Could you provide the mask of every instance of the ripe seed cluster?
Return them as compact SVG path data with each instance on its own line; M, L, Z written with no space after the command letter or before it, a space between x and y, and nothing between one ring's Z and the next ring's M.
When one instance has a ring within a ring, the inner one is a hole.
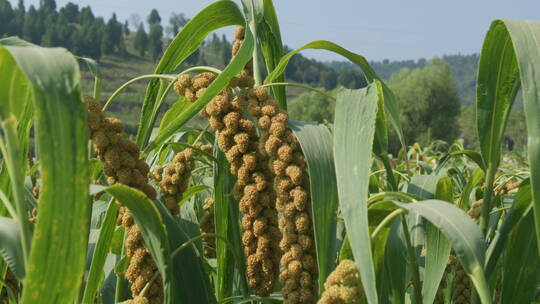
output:
M163 170L159 167L157 167L153 174L160 182L160 188L164 196L167 207L173 215L178 214L179 210L178 202L183 198L183 193L187 190L192 171L195 167L195 158L198 154L197 150L191 148L187 148L177 153L173 158L172 162L165 167L165 175L161 176ZM211 145L199 146L196 147L207 152L212 149Z
M204 213L199 223L201 234L206 233L215 233L214 210L214 200L211 196L205 200L205 203L203 207ZM216 253L215 251L216 247L216 238L209 238L205 240L204 255L208 258L216 258Z
M257 135L254 123L244 116L240 98L235 97L232 89L225 89L218 95L201 111L201 115L209 119L210 126L217 132L218 146L225 154L227 159L231 166L231 173L237 177L237 182L234 188L233 195L239 203L239 208L243 215L242 222L243 234L242 239L245 255L247 260L246 271L249 285L256 295L267 296L273 291L279 270L279 261L281 254L279 247L279 242L281 234L278 228L278 217L275 208L275 193L272 186L273 177L266 162L266 156L257 149L259 139ZM216 77L210 73L202 73L192 78L188 75L182 75L175 84L175 91L193 101L201 96L206 88ZM253 85L253 80L250 75L249 63L242 73L231 81L231 86L248 87ZM237 52L244 34L243 29L238 29L235 34L236 40L233 45L233 55Z
M471 208L467 211L467 213L470 217L474 219L478 219L480 217L483 204L483 199L481 199L476 201L471 204ZM518 182L510 183L506 184L496 192L496 196L501 196L505 195L514 190L520 187L522 183L522 181L516 181Z
M137 296L132 299L122 302L122 304L149 304L149 303L148 299L144 297Z
M317 304L355 304L359 302L363 295L363 291L358 270L354 261L347 259L341 261L334 271L328 276L324 285L325 286L325 290Z
M279 268L279 240L281 235L277 226L277 214L274 204L275 200L273 189L268 181L272 179L271 171L265 170L266 166L261 160L265 158L257 152L258 138L254 123L244 116L238 99L234 97L232 90L226 89L214 98L203 110L201 114L209 119L210 126L217 131L218 143L219 148L225 153L227 159L231 166L231 173L237 177L237 183L234 189L234 196L239 202L240 211L244 214L242 221L244 253L247 259L247 270L248 283L255 293L262 296L268 296L273 290ZM178 93L189 92L198 87L197 83L202 83L201 78L206 79L205 83L209 83L214 79L212 74L202 73L191 79L184 77L177 82ZM194 95L200 95L199 91L205 88L199 88ZM184 86L191 83L191 88Z
M145 193L150 199L155 200L157 195L155 190L148 182L149 168L145 161L139 158L139 148L135 143L122 137L123 125L118 119L104 117L100 103L86 97L85 102L88 109L88 123L91 133L91 139L95 150L104 167L103 171L109 184L121 183L138 189ZM142 236L130 213L125 207L121 207L118 222L125 226L126 236L125 246L130 262L125 274L126 278L131 284L131 290L133 297L137 297L151 278L157 267L144 243ZM163 298L162 282L159 277L152 285L146 295L150 304L156 304L161 303Z
M282 293L286 303L315 303L317 289L315 281L318 275L317 271L311 211L309 184L309 178L305 171L307 164L296 137L288 127L288 116L267 93L265 89L260 86L249 91L246 102L249 112L258 119L258 125L261 131L261 136L258 151L269 156L270 167L275 175L274 187L277 193L276 207L283 216L279 219L279 227L283 236L280 245L283 255L281 259L282 271L279 276L282 287Z

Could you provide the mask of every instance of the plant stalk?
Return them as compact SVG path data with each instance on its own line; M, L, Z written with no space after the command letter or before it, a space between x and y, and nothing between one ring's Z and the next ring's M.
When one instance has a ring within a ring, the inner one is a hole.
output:
M403 209L399 208L390 213L390 214L383 219L375 229L371 235L372 243L378 234L383 228L394 220L394 219L405 211L405 209Z
M406 243L408 252L409 260L409 267L410 265L412 275L414 292L414 304L423 304L421 289L420 277L419 270L419 266L416 254L414 249L412 245L411 239L405 215L402 213L402 226L404 233Z
M398 191L398 186L395 180L392 167L389 160L387 155L380 155L379 157L383 163L384 166L387 174L387 180L393 192L394 191Z
M258 42L257 21L255 17L255 16L253 1L252 2L251 18L249 26L254 38L254 45L252 58L253 66L253 73L255 84L256 86L260 86L262 83L261 70L260 63L258 59L259 49Z
M274 83L270 83L262 85L260 86L262 87L281 86L289 86L298 87L310 90L318 93L327 98L335 101L336 99L335 97L330 95L323 91L316 88L314 88L308 85L298 83L282 82L276 82Z
M493 196L493 189L496 167L492 164L490 164L487 170L486 182L483 197L483 202L481 212L480 221L479 226L485 236L487 232L487 228L489 221L489 211Z
M0 141L0 148L2 151L11 181L10 180L13 193L13 198L15 202L15 209L17 215L17 219L21 232L21 238L25 269L29 257L31 242L31 233L30 224L28 220L28 214L26 201L23 194L24 180L21 167L23 163L21 160L21 152L17 135L16 126L16 121L13 117L2 122L5 138L5 142L2 138Z
M143 75L132 79L128 81L118 88L109 98L103 107L102 111L104 112L117 95L119 94L126 88L130 85L140 80L158 78L167 80L172 81L173 81L178 77L174 76L161 74L149 74L147 75Z

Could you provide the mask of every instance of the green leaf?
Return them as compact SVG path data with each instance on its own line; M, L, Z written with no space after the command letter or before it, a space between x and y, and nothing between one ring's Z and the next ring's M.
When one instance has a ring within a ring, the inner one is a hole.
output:
M476 168L472 173L464 188L463 189L460 197L457 204L458 207L464 210L468 210L470 206L470 196L474 188L475 187L483 180L485 175L484 171L480 168Z
M500 256L505 251L508 238L510 234L520 221L524 219L525 215L532 206L532 196L531 187L529 180L525 180L519 189L511 209L507 214L500 228L496 230L495 235L487 251L486 268L486 276L489 280L495 269Z
M207 303L211 304L216 302L214 294L211 289L208 279L202 268L202 253L194 246L189 246L180 251L176 250L185 243L189 242L192 237L199 235L198 225L186 220L173 217L164 204L157 204L156 206L160 213L167 232L169 247L171 250L171 255L175 254L172 258L171 270L173 268L172 277L176 287L175 294L175 298L169 303L192 303L194 299L202 303ZM190 230L194 231L197 235L189 235ZM190 229L190 226L195 229Z
M199 193L205 190L209 189L209 187L205 185L199 185L188 188L182 195L182 200L179 202L178 203L179 206L181 206L187 202L190 198Z
M361 90L344 90L338 94L335 114L334 137L334 153L339 201L353 254L357 263L368 302L369 304L377 303L376 283L368 224L368 211L367 204L369 177L372 160L371 154L374 136L377 107L379 95L377 83Z
M405 204L396 202L395 204L406 209L410 212L417 213L426 219L444 234L454 249L458 258L466 273L470 276L483 304L487 304L491 303L490 292L488 288L484 274L484 261L485 247L482 233L476 224L464 211L449 203L437 200L428 200L420 202Z
M147 198L145 194L137 190L121 184L117 184L107 188L106 191L121 203L127 207L131 213L149 251L159 270L162 279L165 298L165 303L179 303L174 301L178 298L177 291L172 273L172 261L170 255L170 250L168 236L160 214L153 202Z
M210 33L225 26L238 25L244 25L245 21L241 12L238 7L233 1L225 0L215 2L206 7L189 21L166 49L162 57L155 70L154 74L164 74L171 73L191 54L197 50L201 44ZM159 80L153 79L149 84L147 88L142 110L136 142L142 148L146 147L148 142L161 105L157 103L158 97L164 88ZM252 43L246 47L252 48Z
M6 262L17 279L22 280L25 274L24 264L20 234L20 230L16 221L5 217L0 217L0 253L2 258Z
M428 222L426 223L425 242L425 247L426 251L424 273L424 282L422 286L422 293L423 303L433 303L438 288L448 261L451 245L441 231ZM434 198L452 203L453 199L452 182L451 177L445 177L441 178L436 175L414 175L407 191L411 192L411 185L418 184L419 193L415 194L427 199Z
M482 156L479 152L470 150L460 150L462 151L458 151L450 153L450 155L455 156L465 155L466 156L473 161L484 171L486 171L486 166L482 157Z
M531 181L533 196L535 223L537 240L537 244L540 253L540 120L540 65L540 21L495 20L492 25L484 41L484 46L482 50L482 55L485 59L490 61L490 66L484 65L484 69L479 69L479 78L490 80L488 73L496 74L498 78L516 82L520 79L521 83L528 138L528 152L531 174ZM498 82L497 91L507 88L510 85ZM492 70L496 66L501 66L501 70ZM485 81L486 86L494 83ZM491 52L489 48L495 49ZM519 71L519 76L515 74Z
M101 226L98 239L93 253L92 260L88 274L87 281L83 296L82 303L90 303L94 302L95 297L101 284L103 273L103 269L115 230L116 220L118 214L119 206L115 201L110 201L105 216Z
M230 80L240 73L252 56L253 44L254 46L253 37L250 31L246 30L244 42L236 55L225 69L216 78L205 91L203 95L198 100L191 104L183 111L172 122L162 129L162 132L146 147L145 151L149 151L159 146L167 140L172 135L194 116L202 110L209 101L213 98L224 88L229 84ZM227 2L227 1L216 2L216 3ZM141 127L139 132L143 132ZM143 115L144 113L144 106L143 108Z
M309 43L301 47L290 52L282 57L279 63L273 71L266 78L265 83L272 83L283 74L290 59L297 53L306 49L321 49L333 52L343 56L351 61L359 67L363 72L368 82L371 83L378 79L381 83L381 88L379 88L384 96L384 103L386 115L389 117L391 123L403 144L404 146L403 134L399 117L399 113L397 107L397 100L393 93L389 88L375 72L363 56L353 53L330 41L318 40ZM381 134L380 136L385 136Z
M422 289L423 303L428 304L433 303L442 278L447 265L451 248L451 245L442 232L430 223L426 223L426 233L425 246L426 250L424 278ZM437 183L435 197L440 200L446 201L452 204L453 200L452 181L450 177L442 177Z
M535 295L537 292L538 283L540 278L540 257L536 249L536 239L534 234L530 233L534 228L534 220L532 212L528 212L526 217L520 223L518 227L512 234L510 241L512 245L508 246L503 269L501 296L501 303L529 303L535 300Z
M170 109L166 111L160 123L157 134L161 134L165 128L169 126L186 108L188 108L191 103L187 98L183 97L180 97L178 101L173 104Z
M407 187L407 192L415 195L424 199L431 199L435 197L437 186L438 181L440 177L435 175L419 174L413 176L410 182Z
M294 121L290 121L289 124L292 130L298 139L307 162L307 170L309 174L310 184L310 191L314 231L319 273L319 291L321 294L324 290L324 283L327 277L334 268L338 251L337 228L337 223L336 219L338 206L337 185L334 164L332 140L332 135L326 126L313 123L306 123Z
M1 58L11 55L30 85L35 113L35 136L41 172L40 210L32 241L32 247L27 264L27 270L22 298L22 303L71 303L75 300L85 268L85 260L89 222L88 186L89 182L88 153L88 134L85 117L86 111L80 99L79 83L80 79L78 64L70 53L61 48L42 48L16 38L0 39Z
M283 55L284 54L283 47L278 19L272 0L263 0L264 15L258 26L259 29L258 36L263 57L265 61L266 71L269 75L276 67ZM270 90L272 94L277 100L281 108L285 110L287 109L287 104L285 86L271 86ZM276 82L282 82L286 80L283 74L282 74L275 79Z
M214 152L216 159L214 167L214 194L215 230L216 234L224 237L230 241L237 252L236 256L241 257L240 261L234 261L234 256L224 242L216 242L217 271L216 278L216 295L218 300L221 301L229 297L241 294L244 296L248 296L248 287L245 275L245 263L241 240L242 238L240 229L238 204L231 195L233 187L236 181L230 172L228 163L223 152L216 148ZM234 288L234 282L239 282L239 288Z
M520 85L519 78L519 70L514 51L511 39L502 23L494 22L485 38L479 61L477 85L477 101L476 105L478 134L480 145L481 153L487 167L492 167L497 168L499 164L502 147L502 141L507 120L510 110Z
M427 304L434 303L437 291L447 265L451 249L451 245L442 232L435 227L430 223L426 223L426 235L425 246L426 250L424 278L422 290L423 303Z
M101 85L102 79L102 75L100 67L98 62L91 58L83 57L76 56L76 58L80 60L85 62L90 71L94 77L95 78L94 87L93 99L98 101L100 100L102 87Z
M404 238L401 220L402 220L400 216L393 221L388 237L384 254L384 270L381 289L389 288L389 292L382 292L380 296L383 303L388 302L397 304L404 303L407 284L410 278L410 274L407 273L408 263L406 242Z

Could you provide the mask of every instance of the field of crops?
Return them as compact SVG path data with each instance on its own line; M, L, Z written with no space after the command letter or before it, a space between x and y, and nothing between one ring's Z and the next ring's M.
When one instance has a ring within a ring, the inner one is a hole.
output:
M540 21L494 20L485 36L478 71L476 127L480 151L467 150L459 143L435 142L428 146L404 142L396 99L392 91L371 68L365 58L329 41L314 41L285 55L277 16L271 0L244 0L241 7L230 0L213 2L195 16L173 40L152 73L128 81L109 96L103 96L99 65L91 59L78 57L61 48L43 48L17 38L0 39L0 303L223 303L347 303L483 303L535 303L540 297ZM325 124L288 120L286 87L297 87L327 94L305 85L285 82L283 74L292 55L308 48L335 52L361 67L369 86L358 90L343 89L337 94L334 124ZM179 71L179 66L212 32L223 27L234 30L233 59L223 70L202 65ZM106 112L124 90L133 84L148 83L135 139L127 137L122 122ZM516 95L523 95L528 136L527 155L502 152L504 130ZM87 64L95 77L94 96L81 96L79 63ZM403 148L394 156L388 150L389 131L401 138ZM163 117L159 114L166 98L178 99Z

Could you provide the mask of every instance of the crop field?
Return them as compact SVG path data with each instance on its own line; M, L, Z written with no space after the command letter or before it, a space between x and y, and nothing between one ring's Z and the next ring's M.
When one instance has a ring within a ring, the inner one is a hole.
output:
M396 95L370 66L367 59L330 41L316 40L286 54L273 0L215 1L194 16L174 38L151 73L117 84L103 83L99 64L90 58L79 57L62 48L45 48L11 36L0 41L0 304L105 303L159 304L164 303L282 303L286 304L467 303L540 303L540 21L494 20L485 35L477 73L476 124L479 151L466 149L460 141L449 143L435 141L427 145L405 142ZM308 48L338 53L361 69L369 85L360 89L340 89L336 97L314 87L285 81L284 73L292 56ZM334 120L325 124L288 119L287 87L320 93L335 103ZM231 62L223 69L207 66L179 67L214 31L224 27L234 33ZM505 130L515 98L522 97L527 130L527 148L521 153L503 151ZM146 93L138 100L136 132L126 132L126 123L107 113L132 86L146 86ZM93 77L92 97L81 94L80 64L87 65ZM389 136L397 136L402 146L398 153L390 153Z

